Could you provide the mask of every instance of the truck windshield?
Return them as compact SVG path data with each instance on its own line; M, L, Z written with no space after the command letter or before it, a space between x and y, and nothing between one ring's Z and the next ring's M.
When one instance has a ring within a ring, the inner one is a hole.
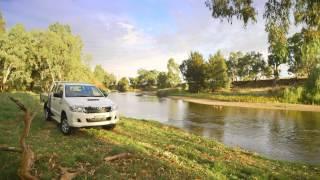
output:
M104 97L104 96L99 89L94 86L82 85L65 85L65 96L68 97Z

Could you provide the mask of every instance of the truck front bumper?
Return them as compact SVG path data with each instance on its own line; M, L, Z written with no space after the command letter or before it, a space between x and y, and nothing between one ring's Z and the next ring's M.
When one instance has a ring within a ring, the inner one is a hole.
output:
M97 113L86 113L74 112L70 112L69 115L67 115L68 122L71 127L84 127L101 126L113 124L116 124L119 120L118 112L116 111L111 111L113 112Z

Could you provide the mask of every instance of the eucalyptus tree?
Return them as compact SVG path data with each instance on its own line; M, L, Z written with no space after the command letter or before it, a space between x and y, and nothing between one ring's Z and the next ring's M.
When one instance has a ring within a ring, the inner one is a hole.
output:
M306 75L307 73L306 67L304 66L302 58L302 50L301 48L304 42L302 33L298 32L291 36L288 40L288 46L289 56L288 63L289 67L288 72L292 73L296 75L296 77L301 77Z
M96 65L93 72L94 74L95 79L100 82L102 83L104 80L106 72L102 67L101 65Z
M0 35L5 33L6 29L6 23L4 17L3 18L1 11L0 13Z
M238 67L237 65L238 73L238 77L242 80L257 80L263 78L261 77L265 77L269 78L271 75L270 68L264 59L261 53L252 51L252 52L247 53L243 56L238 59Z
M169 87L168 82L169 82L168 79L168 73L164 72L160 72L157 77L157 87L160 89Z
M138 86L141 88L150 88L157 85L157 79L159 72L157 70L153 70L139 69L138 72L138 76L137 78L138 82Z
M94 79L98 81L103 84L106 88L110 89L114 89L116 85L116 77L112 73L108 73L101 65L96 65L93 72L94 75Z
M290 17L294 16L294 24L302 26L301 32L304 38L303 43L301 46L302 52L301 51L303 64L313 68L315 64L319 64L320 30L320 0L268 0L265 4L265 10L263 16L265 20L265 29L268 34L269 50L270 56L269 54L268 61L273 68L273 73L275 78L278 78L279 74L279 66L288 61L289 52L288 49L288 38L287 36L290 24L292 24ZM234 16L235 17L243 22L246 27L249 21L253 22L257 22L257 11L253 5L253 0L206 0L206 5L212 12L212 18L226 19L231 23Z
M168 60L167 67L167 71L168 69L167 76L167 85L170 87L176 87L180 82L181 84L180 74L179 65L175 62L173 58L171 58Z
M206 70L206 82L208 82L208 86L211 90L224 89L229 88L230 86L230 81L228 75L228 69L227 67L225 58L223 56L219 50L217 53L212 56L211 54L207 63Z
M137 89L138 87L138 78L136 77L129 77L129 81L130 85L133 89Z
M244 56L242 52L238 51L239 52L231 52L229 56L227 61L226 62L228 68L228 72L229 76L232 81L238 81L236 80L240 77L238 77L238 68L239 58L243 57Z
M31 70L29 69L27 55L29 46L30 38L29 34L25 30L24 25L18 24L10 29L8 32L1 36L0 43L1 79L1 86L2 91L6 87L7 83L16 88L27 88L23 85L31 81Z
M190 93L191 92L199 92L204 89L206 88L206 66L205 61L201 53L194 51L196 52L191 52L189 57L188 59L183 61L179 68L185 80L187 81Z
M129 82L128 78L124 77L122 77L119 81L117 85L117 89L121 92L125 92L129 90Z

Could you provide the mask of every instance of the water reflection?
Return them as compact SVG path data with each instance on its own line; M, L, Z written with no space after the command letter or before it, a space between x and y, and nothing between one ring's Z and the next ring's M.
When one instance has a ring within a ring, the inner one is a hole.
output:
M310 112L271 110L232 107L210 106L192 103L188 103L181 100L176 100L146 96L139 97L132 93L117 93L109 95L119 106L119 110L124 116L146 119L151 119L182 128L190 132L211 138L214 138L230 146L238 146L248 150L257 152L271 158L276 159L314 163L320 163L320 113Z

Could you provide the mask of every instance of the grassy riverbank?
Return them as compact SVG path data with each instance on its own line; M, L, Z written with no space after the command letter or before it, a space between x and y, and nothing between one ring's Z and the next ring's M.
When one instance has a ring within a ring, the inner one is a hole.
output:
M253 88L233 89L229 91L221 91L210 93L206 92L196 93L192 93L182 90L174 88L170 89L162 89L158 90L157 95L161 97L170 96L180 96L201 99L213 100L231 102L238 102L261 103L277 103L300 104L305 104L301 99L297 99L301 96L301 91L302 91L301 87L295 88L290 88L282 86L284 87L270 88Z
M43 179L57 178L60 174L59 166L75 169L83 169L79 176L83 179L89 178L102 179L186 179L271 179L277 178L282 179L320 179L320 166L314 166L269 160L252 153L247 152L240 149L228 148L222 144L210 139L200 137L175 128L166 126L156 122L137 120L130 118L122 118L115 130L107 131L99 128L89 129L82 129L69 136L64 136L57 130L55 122L44 122L40 111L33 122L30 139L28 140L36 154L35 173ZM21 112L17 113L17 109L13 103L9 101L6 94L0 94L0 144L5 144L11 146L18 146L19 135L22 129ZM1 179L18 179L16 172L20 161L18 153L8 152L0 152L0 162L7 162L0 164ZM18 98L32 109L41 111L38 96L24 93L16 93L11 95ZM105 162L103 158L123 152L129 152L133 156L111 162Z

